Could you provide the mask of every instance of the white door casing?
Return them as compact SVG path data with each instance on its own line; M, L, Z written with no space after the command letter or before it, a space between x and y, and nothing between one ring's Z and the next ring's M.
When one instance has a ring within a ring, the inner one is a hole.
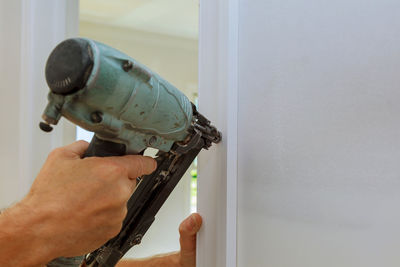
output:
M239 17L238 0L231 0L213 1L205 0L200 2L199 62L199 111L205 115L222 133L222 143L213 146L209 151L203 151L199 157L198 200L198 211L203 217L203 226L198 235L197 248L197 266L222 267L231 267L236 266L237 198L237 147L238 77L238 35Z
M0 64L1 85L0 96L0 114L4 129L1 134L1 168L2 172L0 200L0 206L5 207L19 199L26 193L44 161L49 151L54 148L74 140L74 127L67 123L61 121L51 134L46 134L41 131L38 126L41 116L47 102L48 87L45 81L44 72L45 61L50 52L58 42L68 37L78 35L78 0L15 0L11 1L3 0L0 3L0 35L1 43L0 50L2 60Z

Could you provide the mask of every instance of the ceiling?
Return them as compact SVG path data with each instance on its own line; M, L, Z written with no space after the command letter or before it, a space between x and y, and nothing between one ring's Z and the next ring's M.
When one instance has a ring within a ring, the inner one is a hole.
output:
M110 25L111 26L126 27L149 32L158 33L194 39L198 39L198 18L199 0L80 0L80 21L86 22Z

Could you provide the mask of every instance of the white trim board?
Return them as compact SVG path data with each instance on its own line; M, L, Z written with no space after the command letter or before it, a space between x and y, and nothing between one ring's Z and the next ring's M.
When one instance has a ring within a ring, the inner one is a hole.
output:
M20 168L23 179L32 181L40 168L49 151L57 147L74 141L75 127L62 120L50 134L45 134L38 129L38 123L41 119L41 115L47 103L47 95L49 91L48 87L45 81L44 70L46 60L51 51L58 43L67 38L72 36L76 36L78 32L79 2L76 0L48 1L50 0L22 0L21 44L20 81L20 107L21 113L20 120L20 150L21 164L25 164Z
M3 114L3 125L13 131L3 131L1 136L5 143L13 143L13 149L4 149L1 155L6 161L2 170L4 186L0 206L6 206L19 199L26 193L46 158L50 150L74 139L69 132L74 132L74 128L62 122L51 134L45 134L39 130L38 124L41 119L41 115L47 103L47 94L49 90L45 81L44 68L47 57L57 43L70 36L76 35L78 31L77 26L79 12L77 0L16 0L12 1L4 1L0 3L3 16L0 19L0 23L6 27L1 27L0 36L1 40L7 40L6 44L2 45L3 60L0 64L2 70L2 92L1 105L8 114Z
M218 267L223 266L232 267L236 266L237 199L237 105L238 86L237 82L238 62L238 0L225 0L219 1L203 0L200 5L199 63L199 110L223 133L223 139L221 143L213 147L207 152L202 152L199 157L198 202L198 211L203 217L203 227L199 233L197 245L197 266Z

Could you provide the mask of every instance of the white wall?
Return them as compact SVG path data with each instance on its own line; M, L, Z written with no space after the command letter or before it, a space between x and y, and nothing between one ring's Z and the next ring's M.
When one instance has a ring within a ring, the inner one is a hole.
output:
M400 265L400 103L400 2L393 0L369 1L359 0L311 1L286 0L240 0L239 58L238 173L239 177L238 242L238 266L301 267L395 267Z

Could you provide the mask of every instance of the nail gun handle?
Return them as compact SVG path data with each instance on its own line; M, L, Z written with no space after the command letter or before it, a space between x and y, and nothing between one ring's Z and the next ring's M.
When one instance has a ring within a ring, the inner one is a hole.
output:
M101 139L94 135L88 148L84 155L84 157L91 157L95 156L98 157L117 156L121 156L126 154L126 148L124 144L121 144L104 140Z

